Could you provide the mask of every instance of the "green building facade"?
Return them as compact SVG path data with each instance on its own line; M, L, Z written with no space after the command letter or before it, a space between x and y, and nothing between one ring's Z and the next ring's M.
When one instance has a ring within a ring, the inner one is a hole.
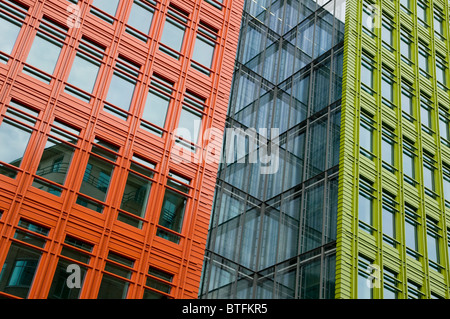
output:
M345 29L341 135L337 229L336 286L336 298L449 298L450 190L449 94L448 83L449 42L448 1L385 0L375 2L349 0L347 4Z

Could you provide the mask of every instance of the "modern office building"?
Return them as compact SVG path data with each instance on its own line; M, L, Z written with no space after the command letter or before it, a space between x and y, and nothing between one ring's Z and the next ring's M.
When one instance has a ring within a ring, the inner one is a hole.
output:
M201 156L210 153L213 158L219 156L222 136L204 138L204 132L223 130L231 85L243 1L119 0L0 0L0 298L197 298L218 164Z
M225 136L223 159L220 167L199 298L449 298L450 202L450 145L449 124L450 102L448 72L450 40L449 27L449 5L447 1L378 0L316 1L299 0L248 0L245 4L227 124L236 133ZM271 145L274 157L263 156L255 162L255 146ZM278 171L262 174L260 169L277 159ZM231 146L241 151L230 151Z

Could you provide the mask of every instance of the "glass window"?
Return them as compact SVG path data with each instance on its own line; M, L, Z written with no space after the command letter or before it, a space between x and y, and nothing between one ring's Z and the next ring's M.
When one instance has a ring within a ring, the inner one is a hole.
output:
M420 1L418 1L417 4L417 15L419 23L421 23L425 27L428 21L428 17L427 14L428 8L426 4Z
M414 181L416 176L415 171L415 157L416 157L415 153L416 151L414 147L409 143L405 140L404 144L403 145L403 171L405 179L409 183L414 185L416 181Z
M22 163L23 158L33 132L33 128L36 127L39 112L24 105L18 102L10 101L9 106L6 112L3 120L0 124L0 174L13 178L15 178L17 174L16 168L20 168Z
M93 91L104 55L105 48L99 45L94 43L88 39L83 37L79 45L76 55L72 64L71 70L67 81L67 85L65 91L70 94L87 102L90 102L91 97L90 95Z
M186 195L189 194L189 187L190 181L178 175L171 173L170 176L172 178L167 179L167 185L160 214L159 222L159 226L162 226L167 229L159 228L157 234L158 236L179 244L179 237L176 233L181 233L183 224L185 210L188 199ZM173 231L171 233L167 230Z
M383 236L384 240L395 247L396 245L396 222L395 197L389 194L383 194L382 215L382 222Z
M179 9L169 5L169 9L167 13L163 31L160 42L162 45L159 46L160 50L168 54L177 59L179 59L180 56L179 52L181 52L184 36L186 28L187 18L189 15L185 12Z
M129 280L131 279L133 274L134 260L127 257L121 256L112 252L109 252L107 261L106 261L104 273L102 277L101 285L96 299L126 299L128 293L128 289L130 284Z
M364 4L362 12L362 23L363 29L361 29L371 37L375 36L373 34L375 26L375 15L376 17L373 7L368 5Z
M435 190L435 176L434 176L436 168L435 167L435 163L431 155L428 155L424 154L423 163L423 170L424 186L430 190L433 191Z
M119 56L116 61L116 64L109 87L105 105L104 106L105 111L127 120L130 113L130 108L139 74L140 66L135 64L125 57Z
M423 294L421 291L421 286L418 284L408 280L407 288L408 294L408 299L421 299L423 298Z
M34 68L24 66L24 72L39 79L49 83L53 74L59 58L66 37L67 29L63 26L59 25L45 17L43 17L27 58L26 63Z
M413 107L413 91L410 85L407 84L403 82L402 84L401 95L401 105L403 113L403 117L404 115L408 120L412 121L414 116Z
M360 126L360 134L359 138L360 144L360 150L363 155L371 159L372 159L373 147L373 128L371 124L373 122L369 118L363 115L361 115Z
M149 33L153 18L154 12L154 6L157 4L153 1L143 0L134 0L128 20L127 25L130 27L127 27L126 31L141 40L147 42L148 38L147 36Z
M449 143L447 142L449 139L449 124L448 115L445 111L441 109L439 112L439 132L441 139L445 140L442 142L449 147Z
M213 59L217 36L217 31L206 25L200 22L195 43L192 59L193 59L192 66L201 72L210 75L210 71L212 64Z
M419 43L418 48L418 60L419 70L424 76L428 77L429 69L429 54L426 45Z
M385 268L383 271L383 279L384 283L383 290L383 299L399 299L400 294L401 296L401 291L398 289L399 285L398 276L395 272Z
M179 123L178 125L177 136L182 137L183 141L177 141L183 146L185 146L193 151L197 148L192 145L188 143L191 142L195 144L199 143L199 138L201 131L202 125L203 111L204 105L206 101L205 99L189 91L186 91L184 96L182 109L181 111Z
M383 136L382 139L382 160L386 163L392 166L394 166L394 143L395 143L392 139L387 136Z
M172 287L171 283L173 279L173 275L151 266L149 268L146 284L146 288L144 292L143 299L166 299L171 292Z
M358 215L360 223L360 227L372 234L373 219L374 203L372 195L373 191L372 187L370 182L365 180L361 178L360 181L360 187L358 201Z
M443 17L442 10L436 7L435 6L434 15L434 29L435 33L438 37L442 39L444 35L444 21Z
M357 295L357 299L373 299L373 280L371 267L372 261L362 256L359 256L358 261Z
M408 31L402 31L400 39L400 51L403 62L404 61L408 64L412 63L411 62L412 57L411 52L411 42L410 38L409 33Z
M9 55L11 54L20 31L26 16L23 11L28 11L28 8L21 5L13 1L7 1L0 3L0 34L2 35L0 38L0 61L7 62L9 58L4 54ZM8 15L4 14L8 11Z
M387 105L391 108L393 108L394 104L393 105L394 99L394 75L389 71L385 69L384 68L382 72L381 87L381 92L383 100L383 103Z
M59 196L61 195L62 189L52 183L54 183L64 187L66 179L78 142L78 136L80 132L78 129L71 127L64 123L58 120L55 120L50 131L45 148L40 160L36 175L41 178L34 178L33 186Z
M80 296L86 274L88 270L87 264L88 265L91 257L89 253L93 250L93 245L82 241L70 236L66 236L66 237L53 278L51 287L48 295L48 299L78 299ZM76 266L79 271L79 280L74 287L70 287L68 284L69 276L74 273L73 266ZM74 262L75 259L78 262Z
M373 65L370 59L366 58L363 56L361 67L361 83L363 84L363 88L365 87L364 86L369 89L373 89L373 76L374 78L373 71ZM368 90L369 93L371 93L371 90Z
M117 153L119 148L109 143L99 139L96 139L92 146L89 160L84 175L83 181L80 188L80 193L85 196L78 195L77 204L87 207L100 213L103 211L103 206L100 202L105 202L108 192L111 180L115 167L114 163L117 159Z
M443 173L443 195L446 201L449 202L450 202L450 165L446 164L447 163L442 163ZM446 203L447 207L448 205L449 207L450 203Z
M119 0L93 0L93 8L91 8L91 13L99 17L107 22L112 24L114 20L113 17L115 17L117 10L119 2Z
M440 229L438 225L438 221L428 217L427 220L427 246L428 258L430 262L430 266L436 270L440 271L439 265L441 260L440 255L440 234L439 236Z
M174 83L166 80L158 75L154 74L151 82L151 86L148 92L146 101L142 117L141 127L148 130L161 137L166 124L166 119L173 92L173 87Z
M435 63L436 69L436 79L440 87L445 89L446 83L446 71L447 73L446 61L444 57L443 57L439 54L437 54L435 58L436 60L436 65Z
M405 242L407 249L407 253L413 257L418 258L417 253L419 249L418 244L418 227L419 225L417 221L418 220L417 216L415 212L417 210L407 205L405 207Z
M118 219L119 220L135 227L142 228L142 219L145 218L145 214L147 207L151 189L154 172L151 170L155 168L155 165L135 155L131 162L126 184L122 198L120 209L126 212L119 212Z
M392 50L393 44L393 22L391 18L384 18L382 22L381 34L383 46L389 50Z
M49 228L21 219L17 225L23 229L16 229L14 237L16 240L21 241L38 248L36 248L16 242L12 242L0 274L0 291L23 298L27 298L37 270L42 253L39 248L44 248L47 240L32 233L37 233L43 236L47 236L49 232Z

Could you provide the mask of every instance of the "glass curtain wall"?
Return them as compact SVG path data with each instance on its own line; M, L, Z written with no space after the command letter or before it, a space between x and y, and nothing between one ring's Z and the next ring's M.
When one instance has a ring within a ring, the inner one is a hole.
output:
M250 0L245 2L238 52L226 128L223 156L219 173L199 298L334 298L337 197L340 131L340 102L342 90L342 76L345 0L318 1L310 0Z

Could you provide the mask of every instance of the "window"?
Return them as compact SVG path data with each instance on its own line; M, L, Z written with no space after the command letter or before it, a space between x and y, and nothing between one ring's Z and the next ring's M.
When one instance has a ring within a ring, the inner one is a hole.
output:
M191 66L203 73L209 76L211 71L210 70L212 66L217 37L217 30L213 29L202 22L199 23L198 30L193 53Z
M425 188L425 193L433 197L435 197L434 190L435 192L435 170L436 172L435 162L433 158L433 155L424 151L423 160L423 181Z
M183 101L177 133L177 136L182 138L182 140L177 139L177 143L178 143L193 151L197 150L193 144L199 143L199 139L201 131L202 125L203 111L205 106L206 100L196 94L186 90Z
M374 68L373 66L374 64L372 59L365 55L362 56L361 69L361 78L362 88L366 91L371 94L373 93L374 85L373 87L374 81Z
M427 27L428 19L428 8L426 4L421 1L417 1L417 15L418 21L422 26Z
M28 145L32 135L36 130L38 120L39 112L20 103L14 101L10 101L9 106L5 114L3 119L0 123L0 174L7 176L11 178L16 178L17 172L20 168Z
M436 65L435 63L436 69L436 78L438 86L443 89L446 90L446 85L447 85L446 81L446 77L447 67L446 60L441 54L437 53L435 57Z
M365 3L364 4L362 12L362 30L371 37L374 37L374 30L376 22L375 20L377 16L376 17L377 12L374 12L374 7Z
M408 140L404 137L403 152L403 168L404 180L410 184L414 186L416 185L416 181L415 180L416 177L415 168L416 149L413 145L413 142Z
M371 266L373 262L369 259L365 257L360 255L358 259L358 275L357 298L360 299L373 299L373 294L374 280L378 279L373 277L373 270Z
M20 219L14 234L15 241L11 243L8 253L0 274L0 291L22 298L27 298L37 270L42 253L42 249L46 245L50 229L27 220ZM19 242L23 242L29 245L24 245Z
M383 190L382 215L382 220L383 240L392 246L396 248L397 242L396 219L397 214L396 207L397 204L395 200L395 196Z
M157 236L161 237L178 244L180 239L179 233L181 233L183 224L184 216L188 198L187 196L190 190L189 185L191 181L174 173L170 173L167 182L162 206L159 221L159 226L157 232Z
M393 51L393 22L391 17L384 17L382 21L381 33L382 43L384 47L390 51Z
M115 163L118 157L119 147L112 144L101 139L96 138L92 146L87 166L85 171L83 180L79 192L84 195L79 195L76 203L96 211L102 213L104 207L102 203L106 201L107 196L112 176L116 165Z
M447 112L440 106L439 109L439 132L441 139L441 143L447 146L450 146L450 141L449 143L450 138L449 131L449 116Z
M359 139L360 143L360 153L372 160L373 157L373 131L374 133L373 123L372 119L365 115L366 114L361 114L360 125L360 135Z
M400 0L401 7L405 12L410 13L411 6L410 5L410 1L412 0Z
M442 11L444 11L436 6L434 8L434 31L436 36L442 40L444 40L444 20L442 12Z
M154 267L150 266L148 272L148 274L146 282L146 286L144 292L143 299L165 299L169 297L171 292L172 287L173 275L161 270Z
M7 63L12 52L19 34L22 26L24 22L28 8L14 1L7 0L0 3L0 34L2 35L0 38L0 61L6 63Z
M48 295L48 299L78 299L82 290L85 277L89 267L93 245L70 236L66 236L64 243L59 256L59 260L54 274L50 290ZM71 288L67 285L67 281L73 270L70 268L74 265L78 266L80 271L80 277L79 281L80 287L75 286Z
M86 102L90 102L91 97L103 59L105 51L105 48L95 43L84 37L83 37L80 42L72 65L65 89L66 92Z
M67 30L64 26L62 26L55 22L50 20L44 16L41 22L28 55L23 71L27 74L47 83L50 83L54 72L63 46L66 38Z
M120 208L121 210L118 215L118 220L138 228L142 228L143 222L149 199L154 175L153 169L156 168L154 164L147 161L136 155L134 155L130 164L130 166L126 184L123 194Z
M408 120L412 122L414 121L413 100L414 95L413 94L413 90L410 84L405 81L402 82L401 95L401 101L402 115Z
M33 186L58 196L60 196L62 192L62 188L59 186L64 186L66 179L79 139L80 130L68 125L57 119L56 119L52 126L42 155L39 164L32 186Z
M418 60L419 70L422 75L426 77L429 77L429 59L430 55L427 47L425 43L419 42L418 45Z
M440 265L441 260L440 251L440 229L438 221L430 217L427 217L427 223L426 221L427 231L427 246L428 258L430 267L440 272L442 268Z
M130 108L139 74L140 70L140 66L134 63L128 59L120 55L116 60L116 64L112 76L104 106L104 110L112 114L125 120L127 120L130 113Z
M383 273L383 282L384 280L383 289L383 299L398 299L401 294L401 290L398 288L400 283L398 279L398 274L386 268L384 268Z
M113 252L109 252L102 278L101 285L96 299L126 299L130 282L134 272L133 269L135 261L127 257L119 255Z
M90 12L100 18L111 24L114 22L114 18L116 14L119 2L119 0L93 0L92 7Z
M381 94L383 103L389 107L392 108L394 107L394 86L395 82L394 79L394 75L391 70L388 70L385 66L382 71L381 86Z
M161 37L159 49L165 53L179 60L181 49L182 49L183 41L189 14L171 5L169 5L164 26L163 32Z
M428 96L425 96L422 92L420 99L421 120L422 128L425 132L431 135L433 134L433 126L432 107L432 103Z
M382 130L381 152L381 156L383 163L383 167L387 169L392 172L396 171L395 170L395 135L390 127L388 127L385 125Z
M418 223L419 218L416 212L415 208L405 203L405 242L407 254L414 258L418 260L419 258L418 249L419 251L418 241L419 221Z
M423 298L423 294L421 291L421 286L418 284L409 280L408 279L407 287L408 295L408 299L421 299Z
M150 88L147 95L147 98L142 116L141 127L161 137L165 127L167 114L172 98L174 83L167 80L155 74L153 74Z
M410 32L402 29L400 39L400 51L402 60L408 64L409 65L413 64L412 63L411 45Z
M154 6L156 6L156 2L149 0L134 0L132 6L130 14L128 20L127 25L126 32L145 42L149 41L148 40L148 36L152 22L154 13Z
M361 177L360 178L359 189L358 206L358 210L359 224L360 228L372 234L373 228L374 199L373 194L375 193L371 182Z

